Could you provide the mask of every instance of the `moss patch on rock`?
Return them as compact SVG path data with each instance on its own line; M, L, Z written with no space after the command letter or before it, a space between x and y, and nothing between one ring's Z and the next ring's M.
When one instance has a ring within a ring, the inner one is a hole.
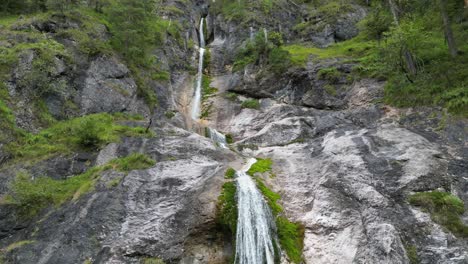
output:
M415 206L421 207L422 209L430 214L433 221L443 226L455 235L461 237L468 238L468 226L464 224L460 217L465 211L464 204L462 200L457 197L446 192L431 191L429 192L423 192L414 194L409 197L409 203Z

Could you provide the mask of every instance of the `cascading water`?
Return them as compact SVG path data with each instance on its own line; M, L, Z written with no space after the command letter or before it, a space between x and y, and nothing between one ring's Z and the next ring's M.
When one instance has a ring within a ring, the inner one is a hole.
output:
M221 148L228 149L228 144L225 135L219 132L216 129L210 128L208 126L207 131L208 133L210 138L220 146Z
M195 92L193 102L191 115L193 120L198 120L200 116L201 102L201 90L203 74L203 63L205 50L204 27L204 18L201 18L199 32L200 41L199 42L199 61L197 78L196 83Z
M238 217L236 235L236 250L235 263L240 264L273 264L275 255L274 246L276 228L270 208L257 188L255 183L251 177L246 173L256 161L256 159L250 158L245 168L236 173L237 189Z
M236 236L236 243L235 264L274 264L275 256L276 234L276 227L271 210L251 177L246 173L257 159L251 158L243 169L236 172L238 214ZM200 116L201 102L201 90L203 74L203 63L205 50L204 27L204 17L200 22L199 34L200 38L199 59L198 72L191 114L193 120L198 120ZM225 135L212 128L207 128L210 137L213 141L218 143L220 147L228 149L228 146ZM264 29L265 39L268 38L266 29ZM251 37L253 37L253 30L251 27Z

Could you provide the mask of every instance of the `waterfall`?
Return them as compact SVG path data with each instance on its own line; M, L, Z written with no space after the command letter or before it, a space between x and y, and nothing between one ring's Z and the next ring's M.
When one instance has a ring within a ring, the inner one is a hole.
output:
M254 39L254 32L253 27L249 27L250 33L250 41L253 41Z
M263 28L264 35L265 41L266 42L268 42L268 33L266 28Z
M199 45L199 59L198 72L197 76L196 85L192 108L192 114L191 112L192 119L197 120L198 120L200 116L201 102L201 90L203 74L203 62L205 50L204 26L204 18L201 18L199 32L199 38L200 36Z
M241 171L236 172L237 190L238 216L236 235L236 247L235 264L273 264L275 255L274 251L275 231L276 229L271 210L251 177L246 173L257 160L252 157Z
M209 136L214 142L218 143L218 144L221 148L228 149L228 142L227 144L226 136L215 129L207 127L207 131L209 135Z

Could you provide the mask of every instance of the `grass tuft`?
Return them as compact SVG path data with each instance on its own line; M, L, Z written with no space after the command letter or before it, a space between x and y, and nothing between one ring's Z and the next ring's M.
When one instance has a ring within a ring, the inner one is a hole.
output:
M429 212L433 221L443 226L455 235L461 237L468 238L468 226L463 223L460 217L465 211L463 201L447 192L431 191L429 192L423 192L414 194L409 197L409 203L413 205L421 207L425 211Z

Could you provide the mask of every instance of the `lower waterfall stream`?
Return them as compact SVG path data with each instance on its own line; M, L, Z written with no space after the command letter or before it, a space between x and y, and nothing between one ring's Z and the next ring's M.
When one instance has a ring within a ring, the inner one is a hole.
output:
M271 210L251 177L246 173L257 160L253 158L250 158L244 168L236 173L238 214L237 228L236 233L236 248L235 263L244 264L265 263L270 264L274 263L275 254L274 245L276 228Z

